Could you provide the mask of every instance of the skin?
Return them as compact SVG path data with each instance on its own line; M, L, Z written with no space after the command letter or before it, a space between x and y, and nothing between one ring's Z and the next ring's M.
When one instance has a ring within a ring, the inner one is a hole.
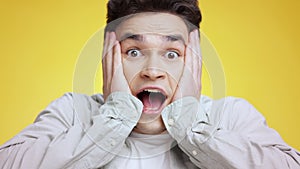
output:
M162 110L171 103L183 97L191 96L199 99L201 88L201 70L202 66L198 30L195 30L189 33L184 21L179 17L175 15L166 13L141 13L131 17L120 24L117 28L115 32L107 32L103 52L103 73L104 83L103 87L104 95L105 100L110 93L118 91L126 92L135 96L144 89L160 90L166 96L166 100L158 110L150 110L144 109L139 121L134 129L135 132L146 134L159 134L166 130L161 117Z

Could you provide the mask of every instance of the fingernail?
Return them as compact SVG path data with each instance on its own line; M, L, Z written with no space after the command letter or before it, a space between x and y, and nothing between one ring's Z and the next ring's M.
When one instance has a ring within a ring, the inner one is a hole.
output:
M116 40L114 44L114 46L118 45L119 43L120 42Z
M116 39L116 36L114 32L111 32L111 38Z
M108 41L111 37L111 32L107 32L107 35Z
M194 31L193 30L190 34L190 38L189 36L190 40L193 38Z

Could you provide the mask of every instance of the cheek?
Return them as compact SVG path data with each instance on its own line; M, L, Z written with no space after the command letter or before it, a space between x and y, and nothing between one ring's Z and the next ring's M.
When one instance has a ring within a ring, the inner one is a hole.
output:
M184 65L183 61L178 61L178 62L170 64L164 64L166 65L166 69L165 69L169 75L170 77L171 75L172 79L178 83L178 81L179 81L182 74Z
M171 87L174 92L176 88L178 83L179 83L183 70L184 65L183 61L181 61L174 64L168 64L166 70L167 70L170 86Z
M123 69L124 75L127 81L130 86L131 86L133 82L134 84L134 79L136 79L136 77L138 74L142 69L142 64L137 61L133 61L129 60L123 58Z

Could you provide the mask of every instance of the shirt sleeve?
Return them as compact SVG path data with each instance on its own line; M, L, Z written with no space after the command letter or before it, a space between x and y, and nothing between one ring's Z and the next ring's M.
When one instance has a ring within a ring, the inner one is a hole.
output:
M78 168L82 169L87 168L98 168L109 162L120 150L126 139L137 122L140 116L142 109L142 103L134 97L128 94L120 92L110 94L105 104L101 105L88 96L69 93L53 102L43 111L39 115L34 123L26 128L20 133L9 141L0 147L0 168L7 169L31 169L46 168L44 169Z
M258 169L275 168L296 169L300 169L300 153L285 143L276 131L268 127L263 116L250 104L245 100L230 97L216 101L205 101L200 104L195 98L187 97L176 101L168 106L162 113L163 120L167 129L170 134L177 142L182 151L189 156L190 160L198 167L204 169L230 169L234 168L239 169Z

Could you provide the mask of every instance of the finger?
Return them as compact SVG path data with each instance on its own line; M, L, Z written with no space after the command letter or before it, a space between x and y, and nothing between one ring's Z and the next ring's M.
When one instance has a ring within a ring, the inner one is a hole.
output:
M105 40L104 41L102 55L102 60L104 58L107 52L107 48L108 44L109 36L110 35L109 32L106 32L105 34L105 38L104 36Z
M197 51L199 59L198 64L199 68L198 69L197 75L199 79L198 80L200 87L201 90L201 85L202 69L202 54L201 50L200 41L199 31L197 29L196 41Z
M197 55L197 48L198 48L196 40L196 35L197 37L196 31L198 30L194 30L191 34L191 45L192 57L193 61L191 66L192 68L192 73L194 81L194 82L197 82L197 75L198 67L199 59ZM198 83L194 83L196 84Z
M200 39L199 32L200 31L196 30L195 43L197 52L198 60L197 65L198 63L198 69L197 74L199 75L197 75L199 79L199 82L201 82L202 70L202 51L201 53Z
M199 98L201 94L201 90L202 86L201 85L202 69L202 55L201 51L199 35L199 31L197 30L196 29L195 38L195 46L197 58L198 59L196 63L197 65L197 71L194 73L196 73L196 77L198 97Z
M201 54L200 41L199 30L195 30L195 37L194 35L195 41L195 46L196 44L197 48L195 48L195 50L197 54L201 61Z
M193 66L192 68L193 59L191 47L189 47L187 51L187 53L186 62L184 66L184 70L180 82L181 87L187 86L184 84L187 82L192 82L189 80L193 80L193 71L192 73Z
M112 70L113 64L112 66L113 60L113 52L112 48L115 40L115 37L114 37L112 32L110 32L109 34L108 32L107 41L106 50L106 54L103 59L103 60L105 67L104 71L106 76L105 79L105 88L103 92L104 92L104 96L106 97L110 94L110 90L111 82L113 75L113 68Z
M117 69L122 68L122 62L121 49L119 41L115 41L114 49L112 50L114 50L113 54L114 52L113 57L113 71L115 72Z
M103 88L104 99L106 99L107 95L107 84L108 86L107 82L108 84L107 75L107 66L106 57L108 45L109 35L110 35L109 32L106 32L105 37L103 50L102 55L102 66L103 82L103 86L102 90Z
M115 42L116 41L114 32L111 32L109 38L107 55L105 56L106 66L107 66L106 69L108 77L107 76L108 80L111 80L113 75L113 61L114 51L113 49Z
M197 28L194 32L193 43L194 47L193 45L195 59L194 66L194 71L195 77L196 82L199 82L199 70L201 70L201 58L200 49L199 38L198 31Z
M193 77L193 58L194 60L193 53L193 47L192 43L193 39L192 40L193 36L193 32L191 32L189 36L189 41L187 45L186 50L185 62L183 74L182 76L183 78L181 81L181 83L184 83L186 81L191 81L186 78L188 77Z
M105 81L107 77L106 69L106 65L105 56L107 52L106 53L107 49L108 42L109 36L109 32L106 32L105 34L105 38L103 47L102 58L102 71L104 83L103 86L105 83ZM103 91L104 93L104 90Z
M195 51L199 59L200 64L202 61L202 56L200 44L199 32L197 29L195 32L195 37L194 35L195 40L194 38L195 42L194 40L195 44Z
M193 55L192 53L193 59L192 65L193 69L193 73L192 71L195 88L195 92L197 93L197 99L200 96L201 80L200 74L201 70L201 66L200 61L201 63L200 52L199 54L200 50L199 39L198 30L194 30L192 36L192 40L191 40Z
M119 43L117 42L113 48L113 61L112 65L113 71L112 69L113 73L112 82L113 83L114 80L117 79L117 81L121 82L121 78L123 75L123 70L121 62L121 54L120 49L121 51ZM113 87L113 85L115 85L115 84L110 84L112 85L111 87ZM116 89L112 89L113 92Z
M192 31L189 36L188 44L187 44L185 56L185 67L189 68L192 72L192 66L191 68L192 62L192 54L193 54L192 50L192 46L191 42L192 38Z

